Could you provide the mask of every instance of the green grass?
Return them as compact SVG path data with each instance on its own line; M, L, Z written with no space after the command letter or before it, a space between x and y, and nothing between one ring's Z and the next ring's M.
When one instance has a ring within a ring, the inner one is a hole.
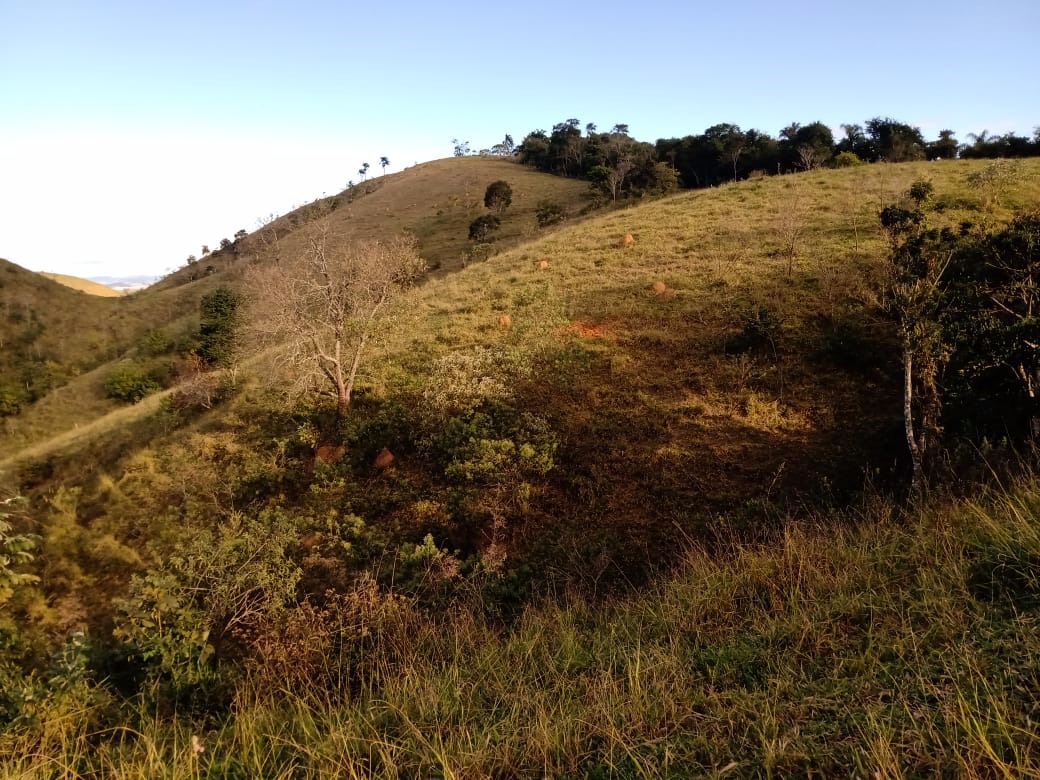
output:
M887 326L872 312L886 252L876 213L918 177L933 179L943 222L995 222L1040 203L1040 161L1025 161L1026 178L991 208L966 187L965 176L985 162L955 161L824 171L745 182L627 206L543 233L482 260L462 260L456 231L438 249L460 266L415 288L365 363L359 404L343 426L275 407L263 387L260 355L247 358L239 394L223 407L177 418L152 399L113 415L95 404L98 376L86 375L8 430L17 448L2 465L11 488L29 491L45 577L39 597L26 608L26 628L53 638L87 622L101 644L109 643L114 597L124 593L130 575L183 554L183 539L274 508L322 542L320 520L360 512L393 568L398 544L419 543L433 522L441 548L467 543L480 560L483 527L450 526L469 486L445 483L435 464L405 442L390 472L374 473L370 457L421 410L437 358L482 347L535 368L509 385L518 410L542 417L558 443L552 470L502 505L505 558L545 600L507 593L518 617L486 594L507 592L513 583L464 580L449 611L360 586L344 595L347 607L323 617L300 607L265 626L229 711L218 706L208 719L120 700L80 685L41 698L39 719L2 736L13 776L552 776L571 777L1036 775L1040 759L1034 733L1039 694L1037 485L1029 482L975 501L937 501L926 513L906 515L880 499L846 515L788 508L842 503L864 484L864 465L889 465L900 442L898 381ZM235 270L129 297L126 322L168 322L188 315L202 292L235 275ZM368 431L337 467L321 470L313 451L354 425ZM462 160L414 168L416 192L437 190L424 171L459 177L451 191L486 162ZM393 223L396 211L349 212L332 212L372 231ZM435 217L467 224L466 200ZM389 196L394 177L348 207ZM300 251L301 234L283 238L286 262ZM201 737L206 751L193 757L191 736Z
M724 536L717 549L688 548L678 569L639 594L601 604L575 596L529 609L508 632L464 608L447 615L427 615L406 602L360 588L349 623L287 628L238 687L230 714L202 722L185 715L154 716L145 706L118 716L103 703L66 701L52 713L44 707L38 727L7 734L8 776L194 777L469 777L914 776L1015 777L1040 776L1040 743L1034 722L1040 702L1040 539L1034 518L1040 503L1040 483L1028 480L972 501L937 500L925 511L904 516L880 499L845 517L824 516L792 524L768 544L752 545ZM359 651L329 655L328 632L343 629ZM193 734L206 749L193 755Z

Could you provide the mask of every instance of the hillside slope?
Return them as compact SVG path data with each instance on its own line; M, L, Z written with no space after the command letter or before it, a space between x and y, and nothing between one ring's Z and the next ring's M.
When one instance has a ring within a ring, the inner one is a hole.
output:
M712 190L688 192L590 218L423 284L411 295L402 323L365 362L362 384L377 397L414 406L422 402L408 394L433 382L438 360L449 354L472 355L481 348L528 366L524 375L509 377L517 407L536 413L552 428L558 445L556 464L512 527L521 547L554 527L561 537L586 538L590 526L613 553L626 546L633 559L650 560L679 526L693 532L720 511L809 494L841 495L862 485L864 470L883 465L889 473L901 440L899 394L890 329L870 311L884 246L875 215L918 177L933 179L945 221L1001 218L964 185L966 174L984 163L953 161L826 171L744 182ZM523 173L508 161L445 160L407 172L420 184L442 168L477 191L492 164ZM374 208L362 214L345 205L331 213L347 237L393 225ZM1005 196L1003 207L1040 204L1035 162L1026 178ZM302 251L307 234L303 223L279 248L288 263ZM115 459L93 462L92 468L122 472L134 446L124 440ZM422 457L414 463L414 489L438 491ZM379 444L404 453L413 447L405 430ZM220 273L166 292L216 284ZM361 200L376 203L391 192L389 183ZM285 462L285 478L300 479L299 463ZM318 431L320 439L338 438L335 431ZM415 207L414 215L442 204ZM220 426L218 409L208 424Z
M919 516L893 498L905 476L898 333L880 303L890 251L877 215L921 177L934 183L934 225L998 224L1013 211L1040 208L1040 161L1029 161L1016 185L995 195L969 189L966 177L984 163L877 165L761 179L634 204L564 226L409 288L366 354L353 403L340 414L314 397L287 404L282 391L292 378L275 350L243 354L238 370L213 375L215 393L160 396L86 420L103 366L38 403L34 424L81 407L84 426L40 442L22 428L0 473L3 544L35 555L36 582L16 577L0 621L11 648L0 666L0 714L34 708L0 743L26 773L54 754L83 773L110 774L126 760L151 777L161 763L266 776L290 764L318 776L345 772L344 755L376 773L589 776L745 774L932 774L953 767L982 776L1036 768L1036 670L1021 649L1035 648L1039 544L1035 530L1036 483L974 503L949 498ZM238 270L232 268L144 295L135 316L166 306L159 323ZM279 236L279 264L306 263L311 221ZM355 237L344 217L330 236Z
M40 275L57 282L72 289L81 291L91 295L103 297L118 297L124 293L100 283L74 276L54 273L41 272Z
M248 261L273 250L271 244L279 242L278 252L291 255L300 249L298 230L326 212L334 232L357 239L382 238L407 233L417 238L420 253L432 269L446 272L460 269L471 255L474 244L468 238L469 224L478 216L489 213L482 203L487 186L496 180L506 180L513 190L512 203L502 214L502 226L493 237L496 251L537 236L539 230L534 217L538 203L544 200L556 201L571 218L578 218L588 202L589 183L544 174L501 157L470 157L444 159L423 163L391 175L375 177L337 195L315 201L272 220L226 250L216 251L192 265L178 270L157 284L160 289L186 283L210 273L231 279Z

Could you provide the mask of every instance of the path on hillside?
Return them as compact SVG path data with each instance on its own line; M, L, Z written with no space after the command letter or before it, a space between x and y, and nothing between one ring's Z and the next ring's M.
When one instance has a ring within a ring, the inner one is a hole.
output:
M85 439L93 437L106 431L138 421L157 412L163 400L178 388L174 387L153 394L130 406L117 409L103 416L28 446L7 457L0 459L0 479L6 476L9 469L26 460L43 457L69 448Z

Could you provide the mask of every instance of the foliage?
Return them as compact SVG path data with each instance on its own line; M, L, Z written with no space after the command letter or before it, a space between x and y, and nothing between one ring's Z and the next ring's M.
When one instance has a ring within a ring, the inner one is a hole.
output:
M513 192L509 183L503 180L497 180L488 185L484 197L484 203L485 207L493 210L499 214L505 211L511 203Z
M838 168L854 167L865 164L865 161L858 157L854 152L848 151L841 151L834 157L834 166Z
M501 218L496 215L487 214L477 218L470 223L469 227L468 236L471 241L481 242L487 240L493 232L497 231L501 226Z
M1021 165L1018 161L999 159L987 164L983 169L970 172L966 178L967 186L979 191L983 197L983 202L986 207L992 207L1007 190L1021 179Z
M199 346L196 351L206 366L225 368L233 366L237 358L242 299L240 293L226 286L221 286L212 292L202 297L200 305L200 319Z
M556 201L547 199L538 202L536 209L536 219L538 226L542 228L557 224L563 221L566 217L565 209Z
M288 555L297 543L297 525L284 513L273 509L251 516L234 515L215 529L196 529L180 541L161 569L133 576L127 597L117 600L116 636L131 646L142 658L169 679L176 689L201 683L210 678L210 660L233 647L237 636L276 615L293 601L301 570Z
M7 603L17 588L38 582L39 577L23 570L33 559L33 551L36 546L36 539L30 534L16 533L8 519L10 515L10 509L23 499L16 496L0 500L0 610Z
M160 328L154 328L146 331L137 342L137 351L139 355L146 357L154 357L168 353L174 346L174 341L164 329Z
M148 372L141 365L131 361L124 361L107 374L104 384L106 395L110 398L127 403L136 403L149 395L162 389L161 384Z

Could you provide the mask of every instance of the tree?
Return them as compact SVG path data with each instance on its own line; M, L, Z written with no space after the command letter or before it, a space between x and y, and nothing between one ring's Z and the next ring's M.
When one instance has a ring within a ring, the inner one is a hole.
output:
M957 157L958 153L959 145L954 135L954 130L945 129L940 131L938 140L928 144L928 157L931 159L953 159Z
M510 185L505 180L497 180L488 185L484 198L484 206L501 214L511 204L512 196L512 190Z
M195 352L207 368L231 368L234 364L237 356L239 335L241 294L226 286L221 286L200 300L200 319L199 346Z
M795 123L781 131L781 147L783 154L783 165L808 170L824 164L833 156L835 145L830 127L818 121L805 126Z
M385 170L390 164L389 158L383 155L380 159L380 164L383 169L383 174L385 177Z
M456 139L452 139L453 149L453 153L455 157L462 157L470 154L470 146L468 141Z
M403 289L417 279L426 268L413 239L402 237L384 241L345 242L332 234L327 217L310 225L306 249L296 263L282 262L259 266L249 279L251 313L250 325L261 346L269 346L277 364L287 370L283 387L290 396L309 391L334 398L341 414L349 407L361 363L370 341L391 317L393 305Z
M358 171L358 172L363 182L366 179L368 171L370 167L369 163L365 162L362 166Z
M635 163L627 154L619 157L614 166L610 167L603 165L597 166L590 171L590 177L594 188L610 196L615 203L623 190L626 181L635 168Z
M920 129L889 118L875 118L867 121L866 130L873 148L873 155L868 159L892 162L902 162L923 159L925 155L925 143Z
M926 461L939 436L941 413L940 377L942 365L948 357L948 347L939 321L943 303L942 277L949 263L950 256L936 241L937 232L925 230L923 206L933 190L930 183L916 181L905 196L907 205L893 205L881 210L880 219L891 240L890 278L886 293L886 311L898 324L902 359L904 432L911 458L912 472L911 492L916 499L923 495Z

